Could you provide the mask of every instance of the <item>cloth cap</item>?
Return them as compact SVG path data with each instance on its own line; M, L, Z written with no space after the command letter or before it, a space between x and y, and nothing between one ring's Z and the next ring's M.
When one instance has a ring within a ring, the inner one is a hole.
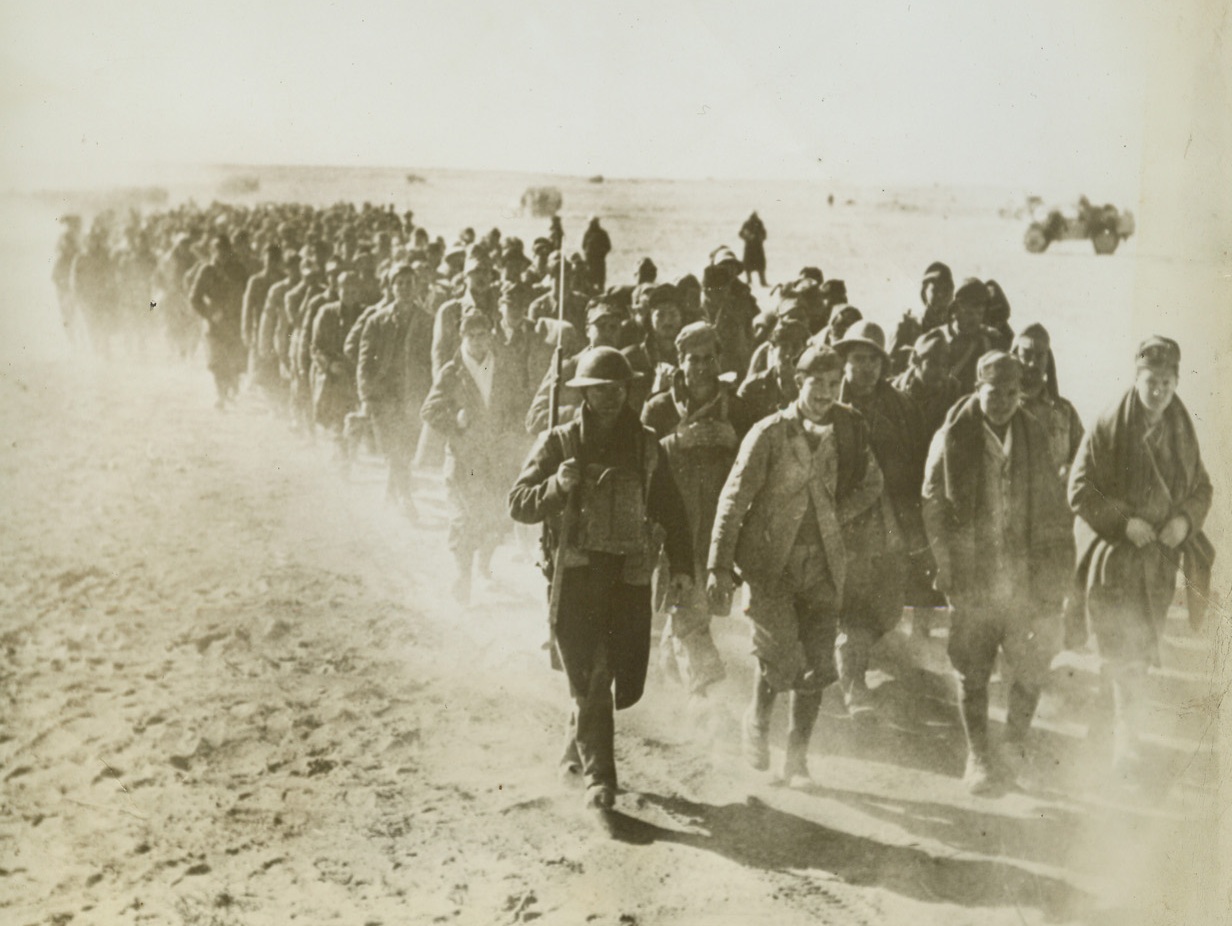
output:
M785 319L790 317L801 318L805 317L807 314L806 306L794 295L789 295L780 300L775 310L775 314L781 319Z
M680 305L680 293L672 283L664 283L650 286L642 293L641 302L647 309L652 309L657 306L665 304Z
M977 385L986 384L993 386L1017 386L1021 384L1022 366L1018 359L1003 351L990 351L982 356L978 362L976 372Z
M841 279L833 279L824 281L821 285L821 290L822 294L830 303L835 305L847 302L848 298L845 282Z
M804 343L808 341L810 333L806 325L798 319L789 317L781 320L770 334L769 340L774 346L794 341Z
M471 309L463 313L459 327L460 333L464 336L469 332L481 330L491 332L493 327L491 320L486 314L479 310Z
M675 340L675 345L678 355L682 356L692 350L709 345L714 347L716 354L720 350L720 344L717 329L709 323L704 321L698 321L690 324L681 329Z
M858 321L849 328L838 342L833 345L836 350L845 357L848 350L856 346L863 346L873 348L882 358L886 358L885 345L885 334L881 327L874 322L868 321Z
M613 317L623 320L628 314L615 302L604 299L598 299L591 302L588 306L586 312L586 321L588 325L593 323L604 317Z
M921 359L930 357L943 358L947 357L949 352L949 346L942 328L934 328L917 338L912 347L912 352L915 357Z
M1136 368L1141 369L1148 369L1166 371L1175 374L1179 372L1180 354L1179 344L1174 340L1156 335L1147 339L1139 346L1136 356Z
M391 267L388 272L388 278L391 283L403 275L413 275L414 269L410 263L398 263Z
M960 303L983 306L987 306L989 299L989 293L983 282L977 278L969 277L955 290L952 303Z
M608 347L593 347L580 354L575 374L566 384L570 388L578 388L615 383L629 383L635 376L627 358L618 350Z
M837 323L851 325L863 318L861 311L853 305L845 303L834 307L830 323L832 327Z
M842 358L833 348L826 345L811 345L804 350L797 362L796 367L797 372L806 376L816 376L827 372L841 371L844 365Z
M615 303L627 312L632 309L632 300L634 288L632 285L610 286L603 295L602 299Z
M806 266L799 271L798 276L801 280L814 280L818 285L824 283L824 276L820 268L813 266Z

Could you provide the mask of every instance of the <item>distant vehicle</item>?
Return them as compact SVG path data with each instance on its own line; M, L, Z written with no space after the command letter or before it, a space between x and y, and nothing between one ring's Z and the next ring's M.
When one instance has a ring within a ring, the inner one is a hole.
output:
M1042 253L1053 241L1090 239L1097 255L1113 254L1122 240L1128 239L1136 229L1132 212L1119 210L1111 204L1100 206L1093 205L1082 196L1075 207L1044 209L1041 202L1032 212L1032 221L1024 235L1024 246L1030 253Z
M523 215L529 215L547 217L557 214L563 205L563 198L561 193L556 187L530 187L525 190L520 199L520 210Z
M406 176L406 182L413 184L426 183L426 178L420 175L413 173L408 173Z
M597 184L603 183L605 179L603 175L599 174L592 176L588 178L588 182L592 183Z
M240 195L258 192L260 188L260 178L254 175L233 175L224 179L219 185L219 192L224 195Z

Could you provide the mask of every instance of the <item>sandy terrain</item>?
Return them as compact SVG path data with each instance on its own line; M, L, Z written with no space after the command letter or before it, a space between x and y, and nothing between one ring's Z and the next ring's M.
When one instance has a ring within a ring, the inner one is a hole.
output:
M546 667L542 580L516 544L497 553L498 584L463 611L449 600L440 478L419 474L425 520L414 528L382 508L382 467L365 458L344 481L323 445L308 446L251 398L226 416L215 413L205 370L160 362L100 364L65 352L55 330L40 249L55 229L39 210L24 236L6 230L5 251L40 271L6 283L5 358L0 375L0 655L0 920L12 924L541 923L1195 923L1220 921L1228 907L1227 871L1219 871L1221 703L1227 630L1192 634L1177 608L1166 642L1165 671L1152 678L1151 786L1132 790L1110 780L1095 666L1089 654L1062 657L1037 722L1036 756L1019 791L994 799L970 798L961 787L962 738L940 632L924 647L897 632L883 644L872 679L883 708L880 727L858 733L828 695L811 755L816 787L795 791L742 768L732 730L750 681L745 627L738 617L715 622L730 673L711 716L690 716L683 693L654 669L644 702L618 717L621 839L601 837L553 772L564 722L565 684ZM1012 223L928 204L926 212L857 206L807 239L813 201L775 206L763 186L772 267L821 263L885 324L912 301L920 268L944 254L961 274L995 275L1007 286L1018 324L1039 318L1053 326L1064 389L1087 416L1121 389L1136 326L1130 324L1134 253L1099 262L1075 247L1030 260ZM671 238L673 212L647 232L659 199L632 184L606 187L617 246L612 275L627 275L643 252L683 271L738 218L752 192L723 185L663 185L674 209L698 206L698 220ZM1187 396L1211 445L1219 390L1197 376ZM465 202L476 224L508 203L478 186ZM450 229L456 222L425 187L424 221ZM1194 354L1221 352L1221 343L1192 342ZM1227 498L1226 468L1216 471L1216 497Z

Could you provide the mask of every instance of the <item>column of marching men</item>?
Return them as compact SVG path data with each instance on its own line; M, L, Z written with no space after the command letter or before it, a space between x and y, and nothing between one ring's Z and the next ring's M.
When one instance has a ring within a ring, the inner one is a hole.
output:
M628 285L607 285L608 233L591 218L578 253L566 254L559 219L527 251L519 238L465 229L450 246L415 223L413 213L366 205L215 206L96 216L85 233L80 218L67 217L53 273L66 331L100 352L141 356L160 339L186 359L203 345L221 409L247 384L308 437L327 436L343 469L365 445L388 460L387 501L415 520L415 471L443 466L451 507L447 541L456 563L453 593L465 605L515 521L543 525L542 567L548 579L552 662L567 676L571 705L560 772L585 787L586 805L605 817L617 795L613 711L638 702L646 682L654 614L663 615L660 662L701 711L726 669L709 629L712 616L728 614L741 583L757 672L740 733L743 755L759 771L769 768L771 717L780 693L790 712L781 775L802 782L824 688L836 682L853 721L876 721L880 704L866 682L871 651L909 610L912 634L928 638L939 615L948 614L948 654L960 683L959 708L968 748L964 782L973 793L994 793L1011 784L1028 757L1028 733L1054 656L1094 638L1115 704L1113 767L1131 779L1143 768L1139 739L1146 672L1159 664L1159 636L1181 572L1192 624L1202 623L1214 551L1201 529L1213 496L1189 413L1176 396L1181 348L1167 337L1150 337L1126 366L1127 391L1086 431L1060 386L1049 332L1037 323L1013 331L1007 297L995 280L955 280L947 264L931 263L920 280L920 308L898 319L891 338L851 303L844 283L811 266L771 291L774 307L763 311L741 275L765 274L765 228L755 213L741 230L746 260L719 246L700 271L667 283L647 256ZM989 728L989 682L1000 653L1007 677L1006 723L995 742Z

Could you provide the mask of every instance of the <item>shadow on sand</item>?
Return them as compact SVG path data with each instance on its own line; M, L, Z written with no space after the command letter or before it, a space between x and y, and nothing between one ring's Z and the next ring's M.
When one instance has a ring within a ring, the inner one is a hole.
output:
M880 887L919 901L974 906L1014 906L1038 909L1049 919L1068 918L1089 907L1091 897L1068 883L1001 861L939 857L912 846L890 845L834 829L782 812L754 799L744 803L715 806L678 797L643 794L643 800L705 832L672 829L618 812L609 815L609 831L614 838L631 844L674 843L713 852L743 866L771 871L812 870L827 872L849 884Z

